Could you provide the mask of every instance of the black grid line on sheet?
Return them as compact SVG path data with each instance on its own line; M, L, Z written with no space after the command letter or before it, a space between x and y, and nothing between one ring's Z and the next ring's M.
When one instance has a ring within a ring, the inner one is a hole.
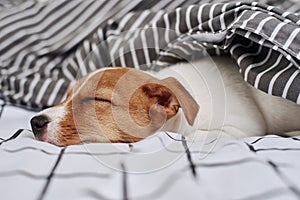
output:
M187 144L186 140L184 136L182 136L182 144L185 150L186 154L189 164L190 168L192 173L195 178L197 177L197 174L195 168L195 164L193 162L192 158L191 153Z
M128 176L126 168L124 163L121 163L122 175L122 186L123 196L123 200L129 200L128 195Z
M251 151L255 153L256 153L256 150L253 146L252 144L251 146L252 142L251 144L245 143L249 149Z
M74 173L59 173L61 174L56 173L55 176L56 179L73 179L85 177L85 178L89 177L90 178L96 178L94 179L103 178L110 178L110 175L102 173L90 172L78 172ZM0 173L0 177L11 177L20 175L23 176L33 179L48 179L49 177L49 175L37 175L32 173L28 171L22 170L12 170L10 171L1 171Z
M0 120L2 116L2 115L6 105L7 105L5 102L3 103L1 103L0 108Z
M68 179L78 178L83 177L98 178L96 179L101 178L110 178L110 176L111 175L102 173L82 172L77 172L75 173L61 174L57 174L56 172L55 177L55 178Z
M165 131L164 133L171 139L175 141L183 142L182 141L184 140L182 139L177 139L173 137L167 132ZM205 145L209 145L217 141L219 139L217 138L213 139L212 140L207 142L206 144L205 142Z
M38 198L38 200L40 200L44 199L45 196L51 182L54 175L54 173L57 167L61 160L66 148L62 148L58 157L55 164L54 165L50 173L47 177L47 180L45 185Z
M260 137L249 144L250 143L246 143L249 145L253 145L261 141L261 140L272 139L290 139L294 141L300 141L300 138L294 137L290 137L286 138L288 137L274 136L263 136L265 137Z
M4 151L10 153L16 153L29 150L35 151L39 151L45 154L50 155L59 155L59 153L55 153L46 151L46 150L34 147L27 146L29 147L24 147L16 149L1 149Z
M171 139L175 141L180 141L180 142L184 139L177 139L173 137L167 132L165 131L164 133Z
M134 147L135 146L131 143L129 143L128 146L129 150L132 151Z
M271 166L277 175L283 182L292 193L299 199L300 199L300 191L297 187L293 185L289 179L281 172L279 167L278 164L275 163L269 160L268 159L267 163L270 167ZM249 148L249 150L255 153L262 151L300 151L300 148L278 148L260 149L254 149L253 142L250 144L246 143L246 144ZM255 143L256 143L262 139L262 138L259 139L254 142ZM269 138L271 137L264 137L264 139ZM277 137L275 138L279 138L281 137Z
M256 152L265 151L300 151L300 148L258 148L260 149L255 149Z
M300 141L300 138L293 137L292 139L296 141Z
M8 141L12 140L18 137L24 130L25 129L20 129L16 131L12 136L7 139L4 140L0 142L0 146L4 143Z
M1 171L0 173L0 177L11 177L20 175L23 176L33 179L46 179L47 177L47 175L37 175L27 171L21 170L14 170L10 171Z
M99 156L103 156L120 155L124 155L131 154L128 152L105 152L107 153L99 152L95 153L97 152L92 153L88 152L65 152L64 155L86 155ZM15 153L23 151L32 150L40 151L41 152L50 155L59 155L59 153L55 153L47 151L46 150L34 147L21 147L23 148L15 149L1 149L4 151L10 153Z
M255 153L259 152L268 151L300 151L300 148L280 148L276 147L264 148L256 148L252 145L248 143L244 143L248 146L249 150Z
M256 152L271 151L300 151L300 148L273 148L275 147L267 148L260 148L256 149L251 145L247 143L246 143L249 148L251 151L256 153Z
M278 165L271 161L268 162L270 166L271 166L278 176L285 184L292 193L299 199L300 199L300 190L292 184L292 183L288 178L287 176L286 176L281 172L279 167L278 166Z
M265 162L263 161L261 161L255 158L244 158L240 159L227 162L222 162L206 163L197 163L195 164L195 168L202 167L227 167L231 166L238 165L251 162L255 162L263 164L265 164Z
M181 153L184 151L179 150L175 150L169 149L167 145L165 143L161 137L158 137L159 140L161 144L164 148L167 151L171 153ZM171 136L170 135L166 133L170 139L171 139L176 142L183 142L183 140L181 139L176 139ZM207 153L206 151L192 150L194 151L189 150L191 154L192 153Z
M261 140L262 140L266 137L261 137L257 139L254 141L250 143L253 144L254 144L260 141Z
M257 143L261 141L261 140L270 139L288 139L286 137L276 136L278 135L271 136L267 135L265 136L259 137L249 144L251 144L252 145ZM291 137L291 139L293 139L297 140L298 139L300 142L300 139L294 137Z

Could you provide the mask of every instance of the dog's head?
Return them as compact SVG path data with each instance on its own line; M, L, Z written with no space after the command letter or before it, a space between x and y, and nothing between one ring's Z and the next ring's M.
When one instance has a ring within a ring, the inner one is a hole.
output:
M199 106L192 97L176 79L170 78L159 80L139 70L128 68L106 68L108 69L95 71L85 76L77 82L69 89L66 99L61 103L53 107L47 109L39 113L31 119L31 125L36 138L59 146L91 142L123 142L128 143L138 141L152 134L161 129L166 121L176 115L179 109L181 108L189 124L192 125L198 112Z

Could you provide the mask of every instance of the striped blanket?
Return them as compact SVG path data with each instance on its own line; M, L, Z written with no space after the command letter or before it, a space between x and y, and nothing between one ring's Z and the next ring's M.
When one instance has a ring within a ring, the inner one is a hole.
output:
M126 66L138 68L145 70L157 70L175 63L185 61L191 61L205 55L221 55L225 54L235 59L245 80L255 87L267 93L285 98L300 104L300 61L300 4L287 1L281 1L265 0L257 1L171 0L143 0L107 1L75 0L69 1L59 0L53 1L16 0L12 1L0 1L0 97L7 103L32 109L39 109L54 105L62 100L70 83L79 77L95 69L108 66Z

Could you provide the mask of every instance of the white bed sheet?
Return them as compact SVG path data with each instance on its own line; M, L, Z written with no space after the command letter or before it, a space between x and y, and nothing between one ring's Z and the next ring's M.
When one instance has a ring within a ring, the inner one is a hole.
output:
M197 142L185 142L179 134L161 132L140 142L132 144L94 144L76 145L63 148L35 140L29 128L29 120L34 113L15 107L5 106L0 121L0 191L1 199L9 200L54 199L150 199L211 199L215 200L252 199L292 200L300 198L300 137L288 138L273 136L246 138L242 140L219 139L214 141ZM14 133L16 138L8 140Z

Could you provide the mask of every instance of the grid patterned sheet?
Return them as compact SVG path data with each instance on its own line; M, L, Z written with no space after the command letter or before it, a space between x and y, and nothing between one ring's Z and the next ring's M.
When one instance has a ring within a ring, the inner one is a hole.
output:
M124 66L147 70L158 70L182 61L193 61L204 55L229 55L237 62L244 80L259 89L267 93L285 98L300 104L300 3L290 1L258 0L251 1L241 0L113 0L106 1L100 0L74 0L70 1L60 0L50 1L24 0L24 4L19 4L20 0L6 0L0 4L0 98L12 104L33 109L39 109L55 105L62 100L70 83L83 75L96 69L108 66Z
M290 138L284 138L276 136L254 137L241 140L219 139L210 141L198 142L187 141L178 134L161 132L140 142L132 144L93 144L77 145L61 148L45 143L34 140L31 132L28 128L30 117L35 113L9 106L2 106L2 114L0 120L0 191L1 199L10 200L18 200L75 199L175 199L226 199L235 200L256 199L289 200L300 199L300 137Z

